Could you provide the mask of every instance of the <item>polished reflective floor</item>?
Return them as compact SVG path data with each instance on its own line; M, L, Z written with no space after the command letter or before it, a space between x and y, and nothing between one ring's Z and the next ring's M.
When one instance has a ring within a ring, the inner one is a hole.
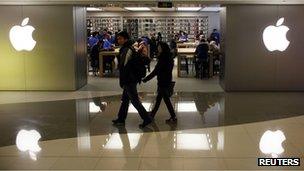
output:
M116 127L111 124L111 120L116 117L120 103L120 95L78 99L4 104L0 104L0 169L84 169L169 170L234 169L265 169L284 170L291 169L304 170L303 164L298 167L257 167L257 157L297 157L304 158L304 104L304 93L223 93L181 92L175 94L172 98L178 119L178 124L167 124L163 121L169 117L166 107L162 104L153 124L144 129L139 129L138 125L141 121L132 104L129 108L129 115L125 126ZM154 104L155 94L151 93L141 93L140 96L144 106L147 110L151 110Z

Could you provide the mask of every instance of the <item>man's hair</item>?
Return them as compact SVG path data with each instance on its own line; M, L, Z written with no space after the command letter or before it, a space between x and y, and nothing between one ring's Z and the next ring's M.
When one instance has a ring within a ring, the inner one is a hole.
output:
M117 35L117 37L120 36L124 38L125 39L129 39L130 38L129 34L125 31L120 31Z

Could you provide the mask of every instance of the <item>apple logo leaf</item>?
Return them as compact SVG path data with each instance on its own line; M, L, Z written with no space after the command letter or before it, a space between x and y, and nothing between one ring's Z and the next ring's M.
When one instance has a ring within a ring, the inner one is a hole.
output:
M283 17L279 19L276 24L277 27L282 25L284 21L284 17Z
M28 24L29 20L28 16L27 18L25 18L22 22L21 26L24 26Z

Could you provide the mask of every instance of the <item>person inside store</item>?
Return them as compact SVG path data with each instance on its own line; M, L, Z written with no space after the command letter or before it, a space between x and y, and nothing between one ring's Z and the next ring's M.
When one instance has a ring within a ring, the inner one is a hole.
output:
M204 36L204 34L203 30L200 30L198 34L196 36L196 40L201 40L201 36Z
M169 45L173 59L174 58L177 56L177 50L178 52L177 47L177 39L175 35L173 35L175 34L171 35L171 39Z
M157 43L155 35L155 33L151 33L150 36L150 41L151 39L150 44L150 57L153 58L156 56L157 52Z
M213 29L213 31L210 36L210 40L213 41L215 41L218 46L220 42L220 34L217 29Z
M184 31L180 31L179 40L179 42L187 42L188 40L188 36Z
M101 41L103 41L103 50L112 51L114 50L114 46L113 45L110 41L111 41L111 37L110 34L105 34L103 37L105 38Z
M115 58L115 56L111 56L105 55L103 57L103 71L101 72L106 73L104 72L109 71L111 74L113 71L113 62ZM110 42L111 38L109 33L108 35L107 32L103 37L104 39L102 40L103 44L102 47L102 51L114 51L115 49L114 50L114 45Z
M157 34L157 39L156 37L157 44L162 41L163 38L161 33L159 31Z
M208 73L209 71L208 62L209 46L208 41L207 43L206 39L202 38L200 41L200 44L196 47L195 54L195 63L196 77L199 78L207 78L209 77Z
M113 36L112 40L114 40L114 42L111 42L116 46L118 46L117 37L118 32L121 32L119 31L117 32L115 32Z
M98 41L92 48L90 55L90 60L91 66L93 69L93 76L98 76L99 66L99 55L101 48L102 42Z
M91 36L89 37L88 42L89 47L91 50L96 43L97 45L98 40L99 42L98 36L98 32L93 32Z
M139 99L137 88L137 84L141 82L142 76L140 73L138 73L140 67L143 68L144 66L144 62L139 65L138 61L143 61L147 59L139 55L133 47L133 44L128 33L125 31L120 31L117 35L118 44L121 46L118 57L118 66L120 74L119 75L119 82L120 86L123 90L122 99L121 105L118 114L118 118L112 121L114 125L119 126L124 125L128 113L129 103L131 100L132 105L136 108L140 116L143 120L143 123L139 125L140 129L148 125L152 122L152 119L142 104Z
M139 38L133 45L133 46L137 52L138 52L142 55L146 57L149 57L148 52L148 47L146 42L143 38Z
M139 44L139 49L142 49L139 52L148 57L149 57L150 61L150 63L146 66L149 72L151 72L151 66L150 66L152 59L151 54L150 50L151 52L151 41L149 37L147 36L142 36L141 39L142 40Z
M146 67L150 73L151 68L150 67L151 60L149 55L148 46L147 42L143 39L142 40L139 44L138 51L141 55L149 59L150 61L146 66Z
M215 41L210 41L209 46L209 50L211 53L213 57L213 75L218 74L219 74L220 70L220 48Z
M108 34L108 29L106 28L102 30L98 33L98 38L101 42L103 40L105 35Z
M115 38L116 35L109 31L108 32L108 33L110 37L109 41L114 47L116 40L116 36Z
M158 47L158 61L153 71L146 77L143 80L144 84L150 80L156 76L157 76L157 84L158 84L156 101L154 107L151 112L151 116L154 118L160 106L160 104L163 98L171 117L165 121L168 122L177 122L177 120L175 112L172 104L170 100L170 98L173 94L174 82L172 82L172 74L174 63L174 61L168 44L164 42L159 42Z

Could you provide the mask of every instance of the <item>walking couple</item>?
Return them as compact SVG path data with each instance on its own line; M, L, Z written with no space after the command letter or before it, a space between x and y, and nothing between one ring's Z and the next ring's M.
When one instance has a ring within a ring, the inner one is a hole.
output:
M146 77L142 79L141 75L138 68L142 67L142 65L145 65L144 62L137 62L145 60L139 58L135 50L132 46L132 41L131 43L129 35L126 31L122 31L117 34L117 39L118 43L121 47L118 57L118 65L120 74L119 79L120 87L123 88L122 100L120 108L118 114L118 118L112 121L114 125L124 125L128 113L129 103L130 101L137 110L140 116L143 120L143 123L138 126L142 128L148 125L152 122L155 115L160 105L162 99L164 99L171 116L166 122L176 122L177 120L175 112L170 100L173 92L172 72L174 63L170 50L169 46L164 42L160 42L158 45L158 62L156 65L154 70ZM137 84L141 82L141 81L146 82L150 80L157 75L158 85L158 93L155 105L151 113L148 113L140 101L138 95L137 88Z

